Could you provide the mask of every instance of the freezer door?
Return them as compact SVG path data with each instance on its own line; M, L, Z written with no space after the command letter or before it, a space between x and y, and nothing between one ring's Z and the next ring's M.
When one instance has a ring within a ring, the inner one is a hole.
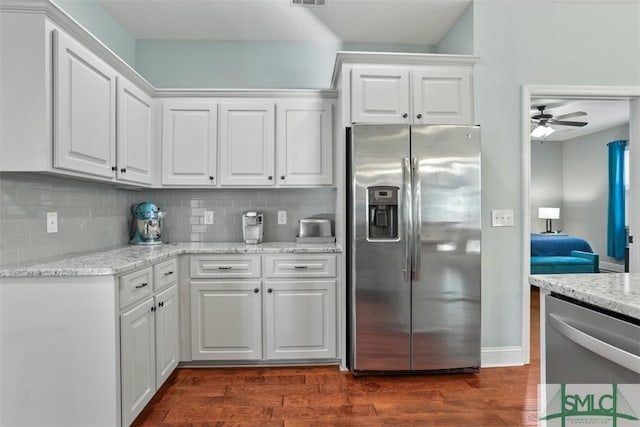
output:
M412 370L425 370L478 368L480 364L480 292L481 288L480 253L480 148L479 127L459 126L413 126L411 133L411 154L413 166L414 232L412 306Z
M407 232L409 210L403 207L410 195L409 144L409 127L405 125L353 125L351 139L351 194L350 198L351 244L350 294L351 302L351 370L356 371L393 371L410 369L410 271ZM395 231L391 229L393 215L397 215L397 227ZM391 208L397 203L397 213Z

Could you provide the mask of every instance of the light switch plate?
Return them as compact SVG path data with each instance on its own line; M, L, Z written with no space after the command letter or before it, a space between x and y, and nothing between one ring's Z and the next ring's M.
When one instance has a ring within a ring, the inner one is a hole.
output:
M287 223L287 212L285 211L279 211L277 212L278 220L278 224L281 225L286 225Z
M214 222L214 211L205 211L204 214L204 224L209 225L213 224Z
M58 223L57 212L46 212L46 217L47 233L57 233L58 231Z
M514 227L514 211L511 209L502 209L498 210L491 210L492 215L491 218L492 220L491 225L494 227Z

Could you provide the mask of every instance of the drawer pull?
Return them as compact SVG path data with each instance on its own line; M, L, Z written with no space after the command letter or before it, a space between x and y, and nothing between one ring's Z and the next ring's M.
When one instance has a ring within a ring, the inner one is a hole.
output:
M219 266L218 269L221 270L230 270L233 268L230 266Z
M309 267L306 265L295 265L294 268L297 269L306 269Z
M164 301L162 301L158 303L159 308L160 307L163 307L164 305Z
M136 289L140 289L145 287L148 286L148 283L146 282L142 283L140 285L136 285L135 287Z
M255 293L259 293L259 288L254 288L253 292Z
M173 274L173 271L170 271L165 273L164 272L164 276L168 276Z

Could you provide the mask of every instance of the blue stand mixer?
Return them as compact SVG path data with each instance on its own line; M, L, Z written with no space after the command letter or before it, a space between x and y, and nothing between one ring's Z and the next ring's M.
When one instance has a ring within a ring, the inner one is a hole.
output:
M142 202L132 207L132 214L133 216L131 228L131 238L128 244L143 245L158 245L162 244L161 237L165 213L160 211L158 207L154 204L149 202Z

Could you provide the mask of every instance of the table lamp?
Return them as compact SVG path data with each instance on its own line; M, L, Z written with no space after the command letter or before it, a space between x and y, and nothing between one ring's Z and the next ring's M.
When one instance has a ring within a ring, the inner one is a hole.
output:
M543 233L553 233L552 228L552 219L559 219L560 208L551 207L540 207L538 211L538 218L546 220L546 231Z

